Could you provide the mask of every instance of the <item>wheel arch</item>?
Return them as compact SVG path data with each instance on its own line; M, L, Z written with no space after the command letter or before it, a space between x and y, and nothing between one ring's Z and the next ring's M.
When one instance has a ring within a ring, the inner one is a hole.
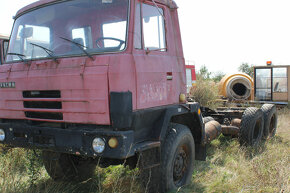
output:
M198 113L185 113L187 114L176 115L171 117L170 122L175 123L176 123L187 126L190 130L194 138L195 143L200 144L204 143L203 142L203 127L202 123L199 118Z
M198 103L194 103L189 105L184 107L183 109L187 109L181 113L172 113L168 114L163 123L162 130L160 134L160 142L164 141L168 129L168 125L171 123L175 123L187 126L190 130L193 136L195 143L195 159L198 160L204 161L206 158L206 156L205 133L203 120L202 116L200 112L200 107Z

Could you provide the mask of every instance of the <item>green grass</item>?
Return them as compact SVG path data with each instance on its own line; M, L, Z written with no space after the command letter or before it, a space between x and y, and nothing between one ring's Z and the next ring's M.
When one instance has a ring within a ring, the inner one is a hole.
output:
M290 110L282 110L279 114L279 122L277 135L266 143L255 149L240 147L238 140L222 136L212 142L208 148L208 156L206 162L195 161L195 170L192 179L192 183L188 186L179 189L177 192L249 192L290 192ZM118 166L110 167L105 169L97 168L96 176L86 182L78 183L58 183L50 179L42 165L41 160L36 157L33 152L18 148L6 150L0 147L0 192L6 193L15 192L34 193L38 192L51 193L77 193L81 192L88 193L114 192L118 193L137 192L144 192L137 180L137 176L138 170L130 170L122 166Z

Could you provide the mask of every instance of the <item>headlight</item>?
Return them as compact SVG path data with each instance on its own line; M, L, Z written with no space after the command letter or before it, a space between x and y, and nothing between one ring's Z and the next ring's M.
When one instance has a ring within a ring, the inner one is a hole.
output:
M5 139L5 133L3 129L0 129L0 141L4 141Z
M104 151L105 147L105 143L104 139L99 138L95 138L92 143L93 150L97 153L102 153Z

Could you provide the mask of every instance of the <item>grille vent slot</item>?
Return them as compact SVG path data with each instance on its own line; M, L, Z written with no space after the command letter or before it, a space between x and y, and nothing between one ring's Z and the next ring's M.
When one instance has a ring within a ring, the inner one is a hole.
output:
M62 104L61 102L57 102L43 101L24 101L24 107L27 108L45 109L62 109Z
M39 112L32 112L26 111L25 113L26 117L30 118L41 119L56 120L63 120L63 114L61 113L55 113Z
M23 91L23 98L61 98L61 92L59 91Z

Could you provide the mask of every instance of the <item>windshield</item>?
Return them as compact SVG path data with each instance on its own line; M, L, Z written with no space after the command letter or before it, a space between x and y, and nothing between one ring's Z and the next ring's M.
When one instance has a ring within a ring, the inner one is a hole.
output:
M34 10L21 16L15 21L6 59L7 62L31 59L58 57L64 57L74 55L88 55L107 52L116 52L124 50L126 46L126 41L128 13L128 0L73 0L55 4Z

